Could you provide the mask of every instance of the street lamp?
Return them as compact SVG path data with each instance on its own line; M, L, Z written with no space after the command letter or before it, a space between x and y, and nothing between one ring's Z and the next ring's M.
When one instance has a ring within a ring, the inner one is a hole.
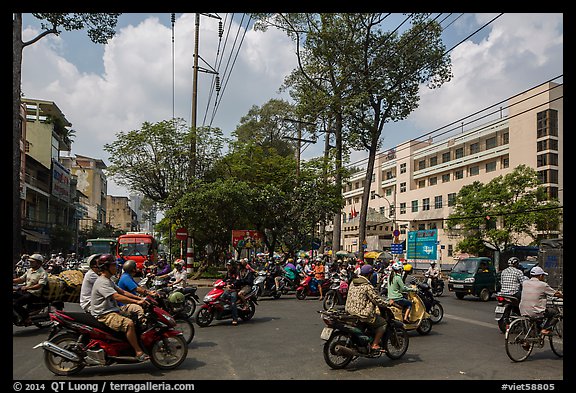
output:
M397 231L396 220L396 215L395 208L393 212L392 209L392 205L389 200L385 197L375 193L374 195L385 200L388 203L389 211L388 217L392 216L393 233L393 237L392 244L394 244L398 243L398 238L397 234L400 233ZM394 253L391 254L395 255Z

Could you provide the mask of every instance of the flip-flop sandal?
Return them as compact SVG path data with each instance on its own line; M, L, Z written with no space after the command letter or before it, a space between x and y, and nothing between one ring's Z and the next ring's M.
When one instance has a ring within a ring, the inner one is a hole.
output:
M146 354L144 353L139 356L135 357L138 361L139 362L143 362L148 360L151 358Z

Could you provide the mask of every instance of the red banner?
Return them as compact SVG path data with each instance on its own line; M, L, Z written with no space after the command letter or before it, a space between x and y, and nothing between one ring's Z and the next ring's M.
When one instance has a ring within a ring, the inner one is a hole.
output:
M263 244L263 238L262 234L258 231L254 230L232 230L232 246L235 248L262 248Z

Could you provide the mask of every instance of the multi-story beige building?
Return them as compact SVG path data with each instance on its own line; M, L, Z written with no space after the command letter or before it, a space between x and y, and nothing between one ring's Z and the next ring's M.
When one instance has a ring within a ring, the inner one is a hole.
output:
M486 183L498 176L510 173L520 164L524 164L536 170L547 189L549 197L556 198L563 204L563 169L561 165L563 153L563 85L550 82L508 99L508 114L470 130L457 133L438 141L409 141L377 156L373 176L370 183L369 213L367 218L366 245L367 250L388 248L393 240L393 230L399 231L396 243L405 240L409 231L437 229L438 260L442 264L453 264L455 246L461 238L445 230L445 220L452 212L454 198L462 187L476 181ZM365 183L365 172L352 175L344 189L345 206L342 212L343 218L340 248L351 252L358 251L358 216L354 217L354 211L359 211Z
M130 206L130 198L123 196L117 196L107 195L107 216L108 220L107 223L114 228L126 232L139 231L137 214Z

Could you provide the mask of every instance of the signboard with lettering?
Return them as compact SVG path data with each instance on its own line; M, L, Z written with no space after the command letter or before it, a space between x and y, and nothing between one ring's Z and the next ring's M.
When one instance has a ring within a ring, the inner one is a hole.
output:
M407 260L438 260L437 251L437 229L432 229L428 230L408 231L407 242Z
M258 231L254 230L232 230L232 246L235 248L263 248L263 238L262 234Z

